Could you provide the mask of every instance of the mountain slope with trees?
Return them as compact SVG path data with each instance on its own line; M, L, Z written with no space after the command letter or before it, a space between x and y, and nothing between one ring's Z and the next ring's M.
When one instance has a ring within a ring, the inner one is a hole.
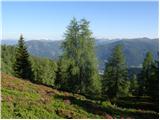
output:
M159 39L140 38L135 38L137 39L117 39L113 40L103 39L95 39L95 46L96 54L100 67L98 67L102 70L104 70L105 60L109 58L111 54L114 47L119 44L123 45L124 47L123 51L125 56L126 56L126 61L128 66L139 66L140 64L142 65L143 60L145 57L145 53L146 55L147 51L151 51L153 55L153 57L157 59L158 57L158 52L159 48L158 47L159 43ZM50 40L33 40L29 41L26 41L26 43L29 53L30 53L35 56L46 57L52 59L57 60L62 53L62 49L60 48L63 41L63 40L54 41ZM8 41L2 40L2 44L10 44L6 42Z
M134 57L139 57L135 54L145 55L145 56L142 62L143 64L142 69L137 73L129 73L130 70L127 64L127 57L124 50L127 46L133 49L136 39L131 42L127 40L123 41L118 41L107 43L112 52L109 55L109 59L106 54L105 61L105 69L104 74L100 74L98 70L98 64L96 54L96 44L89 26L89 21L82 19L78 21L74 17L68 26L64 35L65 39L61 44L62 53L57 60L47 58L37 57L34 56L27 51L27 45L25 44L23 36L21 35L16 46L10 46L2 45L2 81L2 91L3 101L2 105L3 113L3 118L84 118L129 118L127 117L136 118L158 118L159 116L159 60L155 59L154 55L159 55L152 53L152 46L150 50L150 44L152 45L156 44L148 42L148 48L139 53L135 52ZM144 38L138 41L144 43ZM97 44L102 45L103 41ZM134 47L135 51L140 50ZM133 44L130 47L130 42ZM6 73L11 75L12 76L6 75ZM141 47L144 48L143 43ZM85 116L81 117L83 113ZM137 72L136 68L134 72Z

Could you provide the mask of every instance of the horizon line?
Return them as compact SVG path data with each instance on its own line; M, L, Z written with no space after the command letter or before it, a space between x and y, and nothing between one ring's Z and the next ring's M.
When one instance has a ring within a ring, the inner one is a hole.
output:
M107 38L103 37L92 37L95 39L110 40L117 40L130 39L144 39L142 38L151 39L159 39L159 35L158 37L130 37L126 38L128 37L124 38L126 37L122 38L109 38L105 37ZM58 41L65 40L63 39L53 39L41 38L37 39L39 38L25 39L25 38L24 36L24 40L28 41L33 40L45 40ZM7 38L3 39L2 37L1 42L3 40L7 40L5 41L10 40L17 40L17 41L20 39L14 38Z

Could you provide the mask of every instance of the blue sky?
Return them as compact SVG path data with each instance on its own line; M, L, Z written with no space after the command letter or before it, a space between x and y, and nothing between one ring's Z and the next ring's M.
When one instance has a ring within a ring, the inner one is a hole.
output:
M158 2L116 2L72 2L53 2L2 2L2 30L3 28L2 34L3 39L18 39L21 32L26 39L52 39L54 40L59 39L63 39L66 28L70 22L70 21L74 16L79 20L85 17L90 23L90 28L93 32L93 36L97 38L129 38L146 37L153 38L158 37Z

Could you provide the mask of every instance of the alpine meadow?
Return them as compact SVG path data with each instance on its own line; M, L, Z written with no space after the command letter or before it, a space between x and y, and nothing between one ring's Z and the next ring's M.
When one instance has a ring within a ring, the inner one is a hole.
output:
M4 119L159 119L159 49L158 26L158 1L143 1L139 2L133 1L129 2L125 1L116 1L112 2L106 1L57 1L2 1L2 23L3 27L1 45L1 118Z

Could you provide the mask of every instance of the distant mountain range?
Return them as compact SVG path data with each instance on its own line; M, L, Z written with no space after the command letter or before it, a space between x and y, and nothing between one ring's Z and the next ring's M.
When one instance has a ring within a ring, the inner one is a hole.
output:
M140 67L145 57L147 52L150 51L151 51L155 59L158 59L159 44L159 40L157 39L141 38L138 38L134 39L125 39L116 41L108 44L104 42L104 44L97 46L96 45L96 50L97 58L99 59L101 68L104 68L104 61L108 59L110 56L112 52L114 47L118 44L120 44L124 46L123 51L126 58L126 62L129 67Z
M10 39L4 39L6 40L1 40L1 44L4 45L4 44L7 45L13 45L17 44L18 40Z
M127 65L130 67L140 67L143 61L146 54L146 52L150 51L152 52L155 59L158 59L159 43L159 39L140 38L136 38L134 39L116 39L112 40L106 39L96 39L95 44L96 53L99 63L99 67L102 71L104 69L104 65L107 60L110 56L112 52L114 47L118 44L120 44L124 46L124 47L123 51L126 58ZM28 48L28 50L32 55L50 58L53 59L58 59L58 58L62 53L61 45L63 41L64 40L59 40L55 41L51 40L30 40L25 42ZM13 45L17 44L17 40L2 40L0 44Z

